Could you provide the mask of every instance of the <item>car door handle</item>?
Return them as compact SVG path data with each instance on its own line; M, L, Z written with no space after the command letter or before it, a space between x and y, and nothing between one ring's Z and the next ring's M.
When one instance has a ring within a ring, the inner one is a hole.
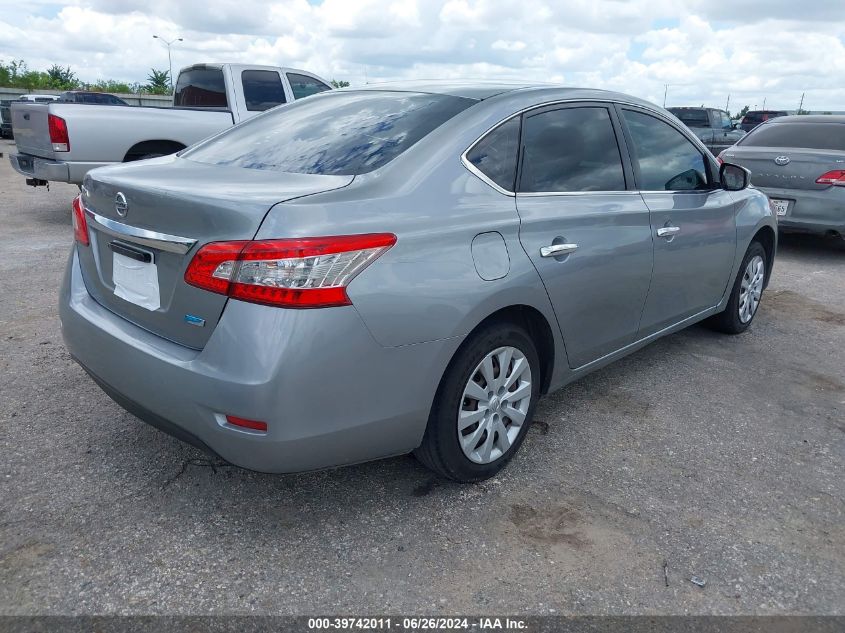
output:
M543 247L539 250L542 257L557 257L571 253L578 249L578 244L568 243L564 243L560 244L555 244Z
M662 237L669 237L674 235L680 232L680 227L674 226L669 226L665 227L657 229L657 236Z

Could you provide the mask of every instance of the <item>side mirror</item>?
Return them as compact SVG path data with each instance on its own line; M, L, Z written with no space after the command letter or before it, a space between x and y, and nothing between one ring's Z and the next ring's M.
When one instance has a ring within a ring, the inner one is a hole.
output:
M723 189L729 191L739 191L747 188L750 182L750 171L741 166L729 163L723 162L720 167L719 173L720 177L720 182Z

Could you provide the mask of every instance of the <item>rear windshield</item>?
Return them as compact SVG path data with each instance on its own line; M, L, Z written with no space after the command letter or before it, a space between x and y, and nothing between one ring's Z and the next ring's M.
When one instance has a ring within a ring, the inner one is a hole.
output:
M690 127L709 127L708 114L706 110L684 109L676 108L668 108L669 111L686 125Z
M445 95L396 92L327 92L260 115L182 154L183 158L202 163L306 174L355 175L370 172L386 164L446 121L473 104L474 100Z
M205 107L228 107L225 84L222 70L218 68L195 68L181 72L178 79L174 95L174 106Z
M845 151L845 123L811 123L795 122L793 123L776 123L761 125L754 129L738 143L744 146L801 148Z

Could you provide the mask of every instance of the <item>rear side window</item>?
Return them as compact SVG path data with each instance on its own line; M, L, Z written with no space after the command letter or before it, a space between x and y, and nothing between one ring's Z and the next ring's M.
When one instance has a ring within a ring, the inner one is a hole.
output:
M708 173L703 155L686 137L673 127L655 117L642 113L629 110L622 110L632 139L634 157L639 173L639 189L649 191L665 191L702 190L709 189Z
M312 174L353 175L366 173L385 165L449 119L473 104L474 100L444 95L400 92L362 91L358 92L332 92L259 115L182 154L184 158L203 163L285 172Z
M180 74L175 88L174 101L174 106L203 107L228 107L224 77L221 69L207 68L197 68L184 71Z
M839 123L833 123L783 122L760 125L741 140L741 146L800 148L845 151L845 124Z
M329 90L332 88L312 77L307 76L295 73L288 73L287 76L291 86L294 99L298 99Z
M475 144L467 154L467 160L492 181L506 191L514 191L517 163L520 126L520 117L517 116L497 127Z
M621 156L608 110L600 107L584 107L559 109L525 117L522 132L523 153L519 192L617 191L626 189Z
M242 74L242 84L247 110L252 111L263 111L286 102L282 81L278 72L265 70L244 70Z

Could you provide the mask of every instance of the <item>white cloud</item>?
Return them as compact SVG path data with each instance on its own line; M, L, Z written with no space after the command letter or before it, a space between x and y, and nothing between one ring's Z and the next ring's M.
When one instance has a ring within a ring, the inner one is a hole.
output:
M44 69L54 63L72 66L84 81L108 78L143 82L151 67L167 68L167 51L152 35L185 38L172 48L174 68L202 61L236 61L304 67L328 78L346 79L353 83L410 78L496 78L529 80L614 89L661 102L668 83L668 105L724 104L729 92L734 108L745 104L794 109L805 91L805 107L820 110L845 110L845 86L837 79L845 74L845 21L841 20L841 0L815 0L796 10L794 3L783 0L737 0L728 9L709 0L341 0L306 1L216 0L0 0L0 59L25 58L31 67Z

